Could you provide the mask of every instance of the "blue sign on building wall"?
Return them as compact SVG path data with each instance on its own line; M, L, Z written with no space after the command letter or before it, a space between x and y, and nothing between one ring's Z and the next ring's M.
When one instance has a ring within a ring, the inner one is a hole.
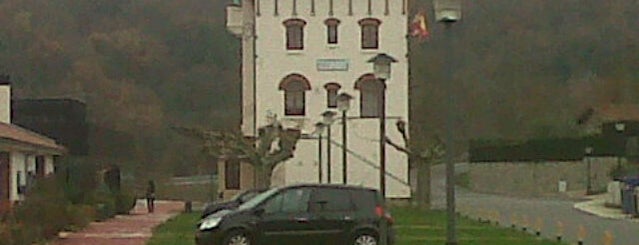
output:
M349 67L349 63L347 59L318 59L316 62L316 66L318 71L348 71Z

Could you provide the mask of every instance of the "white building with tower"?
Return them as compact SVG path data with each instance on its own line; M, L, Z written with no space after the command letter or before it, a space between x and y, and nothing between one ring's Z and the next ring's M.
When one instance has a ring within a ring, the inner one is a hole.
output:
M407 0L242 0L227 7L227 26L229 31L242 39L242 132L247 136L256 136L257 129L267 124L267 114L274 114L285 128L295 128L300 130L303 136L298 143L293 157L276 168L272 180L273 185L300 183L343 183L380 188L380 154L386 161L385 193L388 198L410 198L408 156L390 147L382 148L380 142L380 124L385 126L386 136L398 143L403 142L401 134L395 129L395 123L400 120L408 121L409 106L408 95L408 5ZM219 164L221 189L226 194L231 194L238 189L247 189L252 187L253 180L250 166L229 162ZM374 73L371 60L376 57L393 57L391 76L386 78ZM338 108L338 95L345 93L353 96L348 109ZM326 121L323 115L334 115L332 122ZM323 122L324 130L318 130L319 122ZM344 137L347 143L344 151Z

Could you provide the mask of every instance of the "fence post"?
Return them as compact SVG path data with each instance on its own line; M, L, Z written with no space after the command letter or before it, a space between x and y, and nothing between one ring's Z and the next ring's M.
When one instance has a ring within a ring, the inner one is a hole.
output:
M586 236L587 233L585 227L583 225L579 225L578 230L577 239L578 237L578 245L582 245L584 244L584 240Z
M562 238L564 230L564 226L562 222L561 221L557 221L557 241L560 242L562 241Z
M614 237L612 233L608 230L604 232L603 243L605 245L613 245L614 241Z
M538 217L536 223L535 227L536 229L536 236L541 236L541 231L543 227L543 221L541 217Z

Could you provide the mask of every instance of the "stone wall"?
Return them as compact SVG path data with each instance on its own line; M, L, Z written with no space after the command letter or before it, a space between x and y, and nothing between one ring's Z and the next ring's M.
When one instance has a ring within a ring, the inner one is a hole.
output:
M567 182L567 192L581 191L585 191L587 179L587 164L585 159L584 161L546 162L505 162L483 163L470 163L468 171L470 182L470 188L479 192L531 197L564 195L558 191L558 183L563 180ZM591 164L591 177L592 189L596 191L605 190L608 182L611 180L608 173L617 165L617 158L613 157L602 157L600 158L590 158Z

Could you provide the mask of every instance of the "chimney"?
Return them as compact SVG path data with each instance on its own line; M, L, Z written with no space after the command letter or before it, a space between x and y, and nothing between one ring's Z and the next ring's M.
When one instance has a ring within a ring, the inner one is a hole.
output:
M11 124L11 87L8 75L0 75L0 122Z

